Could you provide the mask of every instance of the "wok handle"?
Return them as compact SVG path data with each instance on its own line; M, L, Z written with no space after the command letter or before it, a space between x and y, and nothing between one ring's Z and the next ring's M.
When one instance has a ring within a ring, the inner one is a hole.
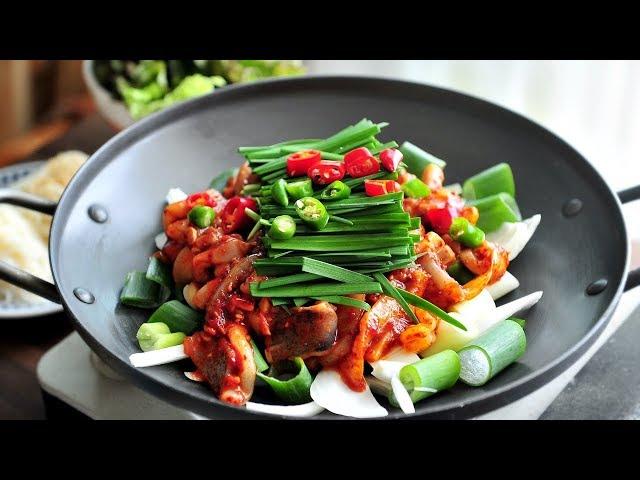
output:
M0 260L0 279L54 302L60 304L61 300L60 296L55 285L51 283ZM26 208L50 215L53 215L58 204L27 193L10 189L0 189L0 203L6 203Z
M620 200L623 204L636 200L640 199L640 185L638 185L618 192L618 196ZM630 271L627 277L625 286L624 291L627 291L635 287L640 285L640 268Z
M20 191L11 189L2 188L0 191L0 203L6 203L26 208L50 215L54 215L58 203L43 199L43 198Z

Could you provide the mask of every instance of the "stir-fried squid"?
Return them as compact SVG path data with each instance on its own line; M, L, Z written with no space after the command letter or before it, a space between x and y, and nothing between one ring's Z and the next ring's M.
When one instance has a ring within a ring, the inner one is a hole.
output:
M156 311L140 335L147 351L134 358L139 366L189 356L196 369L185 373L189 379L207 384L222 402L243 406L251 399L258 376L281 398L301 405L294 415L314 414L324 409L352 416L386 415L386 409L377 406L366 379L376 377L372 387L406 412L414 411L412 404L444 388L457 379L454 350L458 350L498 322L538 301L540 294L497 310L493 300L519 287L517 279L507 272L510 260L521 251L540 221L538 216L521 225L512 221L520 216L514 199L511 211L503 196L515 194L510 170L505 163L473 177L457 189L444 187L444 162L407 142L399 149L381 147L372 154L365 146L340 151L343 132L325 141L288 142L270 146L241 149L247 160L227 182L222 194L212 188L186 196L173 188L162 214L163 233L156 238L157 250L146 274L149 296L173 291L177 300L171 300ZM130 276L121 297L124 304L142 306L135 276ZM368 139L377 126L365 119L348 131L351 139L361 130ZM172 342L184 345L170 356L150 355ZM252 404L255 411L284 412L266 405ZM491 224L503 225L495 235L481 229ZM362 406L362 411L338 403L338 398ZM425 355L425 367L415 354ZM375 377L366 376L372 364ZM148 298L149 307L159 306Z

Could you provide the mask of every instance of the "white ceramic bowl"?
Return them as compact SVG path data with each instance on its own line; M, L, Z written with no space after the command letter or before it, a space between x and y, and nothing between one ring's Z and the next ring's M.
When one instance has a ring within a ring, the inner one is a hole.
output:
M123 102L113 98L110 92L101 85L100 85L95 76L93 66L93 60L83 60L83 77L88 89L94 100L99 112L111 126L117 130L122 130L136 122L131 116Z

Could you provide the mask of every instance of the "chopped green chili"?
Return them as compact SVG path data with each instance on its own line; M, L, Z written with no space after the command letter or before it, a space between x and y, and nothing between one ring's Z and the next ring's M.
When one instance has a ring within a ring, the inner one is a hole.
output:
M296 200L313 195L312 180L307 178L308 179L287 183L286 186L286 190L289 195L295 200Z
M457 241L468 247L475 248L483 244L485 237L485 233L479 228L474 225L465 218L463 217L456 217L452 222L449 231L452 238Z
M315 230L322 230L327 224L329 219L329 215L324 205L318 200L309 196L296 200L295 204L296 212L300 218L304 221L306 225Z
M288 205L289 201L286 187L287 185L284 179L280 178L272 185L271 190L271 196L276 203L280 205L285 207Z

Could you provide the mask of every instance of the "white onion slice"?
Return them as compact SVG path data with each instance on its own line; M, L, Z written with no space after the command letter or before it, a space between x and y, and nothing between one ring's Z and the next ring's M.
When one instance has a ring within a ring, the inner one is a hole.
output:
M385 382L389 383L393 377L397 375L402 368L409 363L404 362L392 361L383 359L370 363L372 370L371 374L376 378ZM416 354L417 359L412 361L411 363L414 363L420 359Z
M499 245L509 252L509 260L514 260L524 248L533 235L541 220L541 215L537 214L520 222L506 222L501 225L499 229L486 235L486 239L491 242L495 243Z
M164 364L173 362L188 358L189 357L185 354L182 344L170 347L146 352L132 354L129 358L132 365L139 368Z
M397 348L388 353L382 360L388 361L399 362L406 364L414 363L420 360L419 356L415 353L409 352L402 348Z
M192 381L200 383L204 382L204 379L201 377L196 375L195 372L184 372L185 377Z
M450 315L459 320L468 328L466 332L446 322L442 321L438 323L436 340L429 348L419 353L423 358L440 352L446 349L450 349L457 351L469 342L473 340L490 328L500 322L507 319L524 310L530 308L538 302L544 293L541 290L498 307L489 315L484 316L479 322L480 316L473 315L473 312L467 312L463 315L457 312L450 312Z
M394 375L391 380L391 384L394 396L397 402L403 413L408 414L415 413L415 407L408 392L400 380L398 375Z
M160 250L164 247L168 240L167 235L163 232L162 232L157 235L156 235L154 239L156 247Z
M403 348L398 348L389 353L387 356L370 364L372 368L372 375L380 380L387 382L391 382L392 377L398 374L401 368L406 365L414 363L420 360L420 358L417 354L405 351Z
M387 410L378 403L367 384L366 390L362 392L356 392L350 389L342 380L338 372L325 369L318 373L311 386L310 393L313 400L319 405L336 414L358 418L367 418L380 417L388 415Z
M184 200L188 197L186 193L184 193L181 189L177 188L171 188L168 192L166 196L166 202L169 204L175 203Z
M526 296L500 306L496 309L494 318L490 326L493 326L503 320L505 320L522 311L530 308L536 304L540 300L543 295L543 291L537 291Z
M490 293L485 289L483 289L480 294L469 300L457 303L451 307L451 311L459 313L464 318L468 320L462 323L466 326L469 321L471 321L475 324L482 325L485 319L492 316L496 309L495 303Z
M494 301L506 295L520 286L519 282L516 277L507 271L497 282L493 284L486 287L486 288Z
M311 417L316 415L325 410L322 406L313 401L308 403L297 405L275 405L263 404L251 402L247 402L246 406L247 410L263 413L293 417Z

